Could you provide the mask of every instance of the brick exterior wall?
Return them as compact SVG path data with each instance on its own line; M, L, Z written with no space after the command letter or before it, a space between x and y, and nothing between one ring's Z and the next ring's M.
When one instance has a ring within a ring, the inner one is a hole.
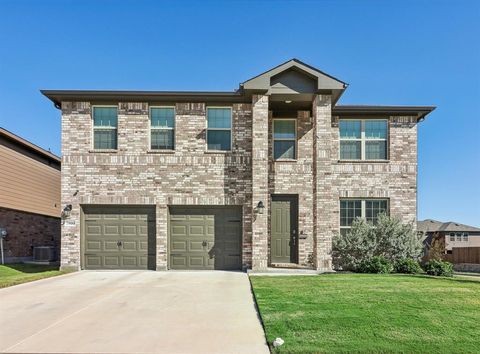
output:
M167 235L168 205L238 205L243 207L243 232L242 263L245 268L264 269L269 266L269 203L271 194L297 194L299 199L299 232L307 237L299 240L299 263L321 271L331 271L331 243L333 235L339 231L339 197L375 197L390 198L390 214L401 217L404 222L415 222L416 212L417 133L415 117L389 117L389 162L339 162L339 143L338 116L332 116L331 95L315 96L311 111L297 111L298 160L293 162L276 162L272 160L272 115L269 111L269 97L265 95L253 95L251 103L227 105L232 107L232 152L214 153L206 151L206 103L173 103L176 109L175 152L149 152L149 120L147 103L118 103L118 151L92 152L92 131L91 104L87 102L62 102L62 205L72 204L73 208L69 221L62 228L62 267L79 269L81 256L80 229L81 204L136 204L156 206L157 270L167 269ZM265 208L264 215L254 212L259 201L263 201Z
M33 247L38 246L51 246L55 247L57 259L59 254L60 238L60 218L53 217L30 213L12 209L0 208L0 226L7 229L8 234L4 241L4 254L7 262L16 262L31 259L33 255Z

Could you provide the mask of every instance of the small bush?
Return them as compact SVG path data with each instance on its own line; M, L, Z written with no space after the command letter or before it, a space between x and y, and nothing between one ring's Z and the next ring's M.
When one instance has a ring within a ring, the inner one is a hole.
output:
M424 269L427 274L437 276L446 276L450 277L453 276L453 267L452 263L444 261L438 260L431 260L424 264Z
M391 261L382 256L374 256L361 262L357 270L358 272L365 273L380 273L385 274L393 272L393 265Z
M422 269L421 268L419 264L416 260L409 258L405 258L399 260L395 262L394 266L394 270L396 273L413 274L420 273Z

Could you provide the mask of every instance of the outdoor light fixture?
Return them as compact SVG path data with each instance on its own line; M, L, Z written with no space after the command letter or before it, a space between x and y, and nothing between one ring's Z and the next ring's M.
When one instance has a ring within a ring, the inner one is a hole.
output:
M265 207L262 201L259 201L257 205L257 210L258 214L263 214L264 212Z
M62 213L64 218L65 218L69 217L72 209L72 205L70 204L69 204L64 207L66 208L64 208Z
M286 100L285 103L289 104L293 101L290 100Z

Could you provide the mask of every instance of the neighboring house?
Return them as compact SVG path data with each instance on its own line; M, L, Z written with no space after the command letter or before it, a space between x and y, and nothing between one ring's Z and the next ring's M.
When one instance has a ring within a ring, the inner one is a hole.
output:
M60 241L60 216L61 212L60 203L60 173L61 162L60 158L0 127L0 227L6 229L8 234L4 241L6 262L18 262L32 259L34 247L50 246L55 248L58 252Z
M426 250L426 254L429 251L434 241L440 244L443 252L446 254L451 254L453 248L474 247L480 247L480 228L475 227L453 222L443 222L430 219L417 222L417 232L422 234L424 238L424 243Z
M383 211L399 217L405 222L416 222L417 170L417 123L432 111L434 107L388 106L349 106L336 104L348 85L294 58L245 82L235 92L101 91L42 91L62 112L62 208L72 209L62 228L62 267L77 269L117 268L122 269L244 269L263 270L269 267L307 267L321 271L331 271L331 244L333 235L348 230L354 218L359 216L372 220Z

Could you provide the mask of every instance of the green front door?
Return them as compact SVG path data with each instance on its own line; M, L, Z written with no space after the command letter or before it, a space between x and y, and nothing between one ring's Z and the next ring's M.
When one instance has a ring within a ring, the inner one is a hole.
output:
M153 207L100 206L85 206L83 209L84 213L83 234L83 268L88 269L155 269L155 211Z
M297 250L296 246L297 218L297 205L296 198L290 197L272 196L271 213L271 263L292 263L296 262Z
M207 269L232 270L242 269L241 254L241 239L242 235L241 222L241 208L235 207L172 207L170 211L169 232L169 268L174 269L194 269L203 270Z

